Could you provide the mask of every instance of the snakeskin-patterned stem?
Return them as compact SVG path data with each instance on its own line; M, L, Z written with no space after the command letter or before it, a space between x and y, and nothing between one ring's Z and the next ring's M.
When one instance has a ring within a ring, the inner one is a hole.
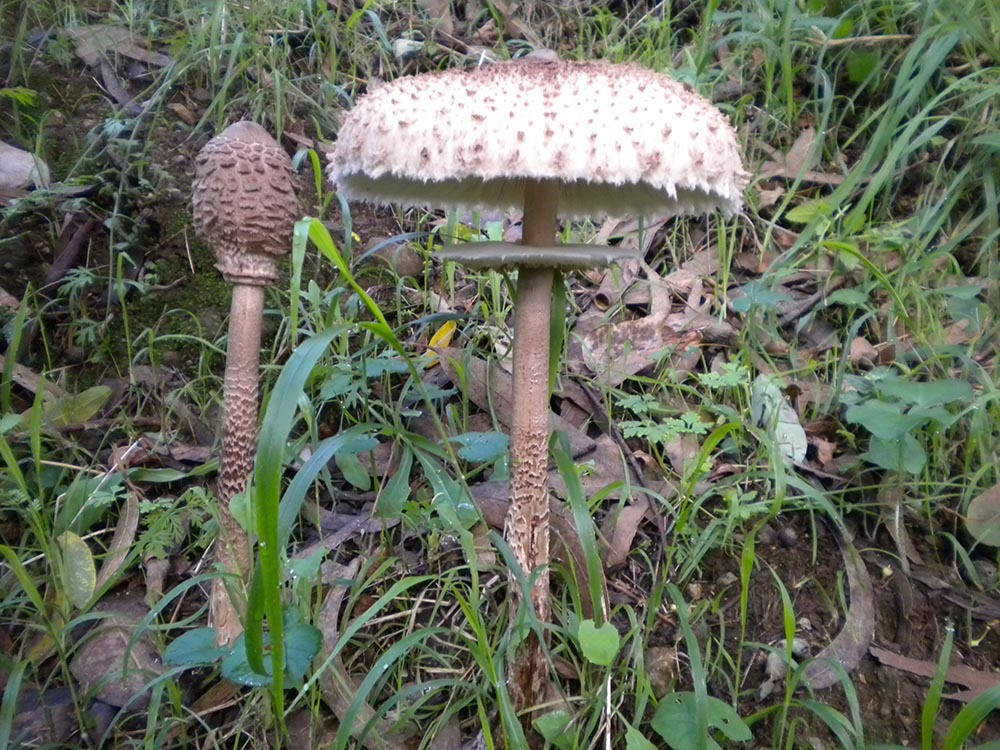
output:
M535 576L530 596L535 615L541 623L547 623L551 616L549 585L549 504L547 483L549 424L550 327L554 271L550 269L519 268L515 314L513 381L513 418L511 428L511 505L506 524L506 537L524 577ZM509 687L515 708L521 711L545 702L550 673L543 643L532 633L521 648L512 666ZM524 245L551 245L555 235L558 188L554 182L538 181L529 184L526 194L522 239ZM511 576L512 618L516 618L522 601L521 589Z

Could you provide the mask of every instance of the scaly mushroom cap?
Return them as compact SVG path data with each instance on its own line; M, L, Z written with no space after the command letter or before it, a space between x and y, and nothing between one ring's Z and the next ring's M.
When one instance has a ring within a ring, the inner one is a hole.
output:
M207 143L197 156L192 202L192 212L197 233L215 250L218 268L227 280L234 283L266 285L277 281L277 261L290 250L294 224L302 215L293 187L291 164L288 156L269 133L256 123L242 121L233 124Z
M342 126L329 166L329 177L347 198L408 205L506 209L523 207L525 179L560 180L559 216L576 216L706 212L718 208L730 214L740 209L745 178L734 131L723 114L686 84L637 65L600 62L519 63L515 62L406 77L371 90L354 108Z

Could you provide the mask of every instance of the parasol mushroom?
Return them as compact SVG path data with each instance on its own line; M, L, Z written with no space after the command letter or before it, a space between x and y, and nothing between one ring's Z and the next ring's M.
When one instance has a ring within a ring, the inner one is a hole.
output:
M554 270L609 263L619 249L556 244L557 218L632 214L703 213L719 208L731 214L740 208L745 179L734 131L723 114L687 85L634 64L547 62L504 63L402 78L369 91L346 118L330 161L329 176L345 198L426 207L523 209L522 244L480 243L448 248L442 255L474 265L518 268L514 316L513 417L511 427L511 505L506 527L507 539L524 574L535 577L530 597L538 620L546 623L550 614L547 574L548 546L549 331ZM549 672L540 643L534 642L515 661L509 683L516 708L524 709L544 701Z
M243 121L233 124L207 143L197 156L191 210L197 232L214 251L219 271L233 285L224 380L223 434L218 483L220 530L216 555L221 568L246 582L252 565L249 537L231 513L230 501L246 489L255 454L258 413L258 376L262 321L266 287L278 280L277 263L290 249L294 224L301 214L293 186L290 158L259 124ZM219 643L231 643L242 630L241 616L222 578L213 583L210 612Z

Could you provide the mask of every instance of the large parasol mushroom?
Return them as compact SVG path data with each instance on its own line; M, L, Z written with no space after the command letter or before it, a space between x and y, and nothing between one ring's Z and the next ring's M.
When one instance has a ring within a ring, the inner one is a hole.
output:
M360 101L343 124L329 167L330 178L345 197L385 203L430 207L524 209L522 244L485 243L447 250L451 257L485 266L515 266L518 272L514 319L513 418L511 429L511 505L506 527L508 541L524 574L535 577L530 599L538 619L544 623L550 616L547 572L549 543L547 483L549 423L549 332L554 269L606 263L615 256L616 249L556 245L557 217L710 212L718 207L730 214L740 209L745 178L734 132L724 115L688 86L639 66L589 62L522 62L412 76L375 88ZM540 642L533 642L514 663L509 683L516 707L523 709L542 703L549 673Z
M213 250L224 278L233 284L224 385L223 439L218 482L220 532L217 544L217 560L221 568L245 582L253 565L249 537L230 512L230 501L246 489L255 454L258 414L258 376L262 321L266 287L278 280L277 262L290 251L294 224L301 214L293 186L290 158L259 124L242 121L233 124L207 143L197 156L191 208L197 232ZM212 590L210 613L220 643L230 643L242 630L241 614L223 580L217 578Z

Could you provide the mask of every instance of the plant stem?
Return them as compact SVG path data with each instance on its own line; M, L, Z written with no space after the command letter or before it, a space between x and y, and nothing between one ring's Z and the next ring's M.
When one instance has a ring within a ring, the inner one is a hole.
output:
M539 623L549 622L551 611L549 592L549 509L547 479L549 426L549 331L551 315L553 271L549 269L522 269L518 271L513 372L513 417L511 427L511 505L507 521L506 536L519 566L526 577L536 576L531 591L531 603ZM549 670L541 642L533 635L528 637L512 668L510 686L515 708L520 711L544 702ZM522 245L550 246L555 238L558 185L552 181L531 181L526 188ZM521 590L512 576L512 618L516 619L521 600Z
M223 434L218 483L219 529L216 552L218 567L233 580L230 586L224 578L214 580L211 595L211 618L219 645L229 645L243 630L242 618L245 596L244 587L252 567L252 556L247 532L237 521L230 509L232 499L246 490L255 454L258 415L258 376L262 318L265 299L265 287L261 285L236 283L233 290L227 348L227 359L224 380L224 401Z

